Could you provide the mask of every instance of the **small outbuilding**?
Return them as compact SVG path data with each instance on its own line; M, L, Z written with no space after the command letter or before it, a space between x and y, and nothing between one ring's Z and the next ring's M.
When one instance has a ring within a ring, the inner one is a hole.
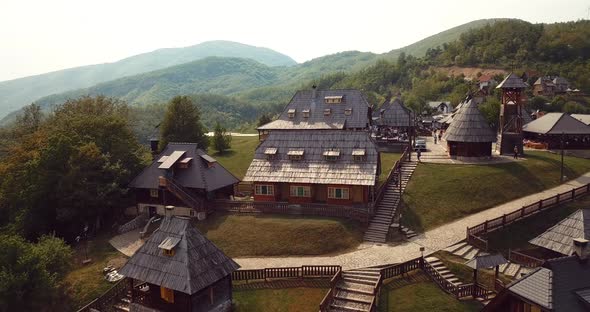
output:
M523 128L524 139L530 141L546 145L548 149L561 149L562 147L566 149L586 149L590 148L590 126L566 113L549 113L524 125Z
M452 118L452 121L447 129L443 138L447 141L447 150L451 158L458 159L463 159L484 158L491 157L492 147L492 143L496 141L496 133L490 127L485 118L478 109L477 105L473 99L469 98L461 105L461 107Z
M160 226L145 243L128 261L121 269L120 273L129 278L129 288L132 289L130 311L184 311L188 312L223 311L231 311L232 305L232 290L231 273L240 268L238 264L228 257L192 225L189 218L172 216L172 211L169 211ZM167 207L168 211L173 208Z

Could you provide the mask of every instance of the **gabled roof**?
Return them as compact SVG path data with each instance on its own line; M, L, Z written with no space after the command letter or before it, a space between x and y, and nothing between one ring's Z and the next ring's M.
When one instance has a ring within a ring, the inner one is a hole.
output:
M437 109L442 105L446 105L450 111L451 109L452 111L452 106L450 101L429 101L427 104L430 108Z
M514 293L547 309L553 309L552 294L552 271L543 267L537 269L514 283L510 284L508 287L509 291Z
M553 83L557 85L560 84L569 84L568 80L567 80L564 78L558 76L553 79Z
M578 120L579 120L585 124L588 125L590 125L590 114L571 114L571 118L572 117Z
M590 127L579 120L565 113L548 113L543 116L524 125L522 131L541 134L590 134Z
M476 269L482 269L489 268L497 266L504 264L508 262L503 256L504 255L497 253L499 254L484 254L478 255L465 263L465 265L471 268Z
M238 264L228 257L211 242L202 235L190 222L189 218L175 217L165 217L159 228L155 231L142 247L132 256L119 272L125 276L191 295L213 284L239 268ZM173 241L177 241L172 248L174 252L173 256L165 255L160 245Z
M454 115L451 123L445 133L444 137L446 141L461 142L492 142L496 141L496 133L491 129L486 120L479 110L473 99L468 99Z
M528 87L528 85L519 77L513 73L511 73L495 88L500 89L524 89Z
M184 187L200 189L211 191L225 187L239 182L239 180L218 163L211 167L207 166L205 162L216 161L196 146L198 144L190 143L169 143L163 151L156 157L154 161L132 180L129 186L133 188L153 189L157 189L159 186L158 176L165 176L166 171L173 171L173 178L180 183ZM191 164L188 168L180 169L176 169L172 166L168 169L159 168L163 164L158 162L161 158L165 161L169 158L163 156L178 155L179 150L183 152L182 157L187 158L192 158Z
M369 105L361 91L357 90L303 90L297 92L285 108L277 120L273 121L258 128L258 130L281 130L326 129L337 129L366 128L370 125L369 112ZM325 98L333 99L342 96L342 103L326 103ZM309 117L303 117L302 110L309 110ZM289 118L289 110L294 110L294 118ZM352 108L351 113L347 115L345 111L348 108ZM330 113L326 115L324 109L330 109Z
M580 209L570 215L543 233L531 240L530 241L531 244L555 251L564 255L571 255L574 253L573 240L577 238L581 238L590 239L590 209Z
M374 112L372 116L377 117L377 125L396 127L404 127L413 126L412 111L406 107L398 97L392 100L383 104L380 109Z
M378 164L378 152L377 147L367 131L349 131L333 130L311 131L307 130L289 131L271 131L267 138L259 145L243 181L260 182L273 182L296 183L331 184L360 185L375 186ZM324 154L328 150L339 150L339 158L335 161L326 160ZM303 159L295 161L289 159L289 152L300 151L303 155ZM267 148L277 148L277 152L270 161L264 153ZM365 150L364 161L355 161L353 154L359 151L357 150Z

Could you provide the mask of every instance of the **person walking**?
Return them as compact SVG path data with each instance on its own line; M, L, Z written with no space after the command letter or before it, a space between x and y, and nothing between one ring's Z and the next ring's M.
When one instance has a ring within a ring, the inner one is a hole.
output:
M437 137L435 134L434 139L434 144L437 144Z
M513 150L514 154L514 159L518 159L518 149L517 145L515 145Z
M417 153L416 151L418 161L420 162L421 154L421 149L417 149Z

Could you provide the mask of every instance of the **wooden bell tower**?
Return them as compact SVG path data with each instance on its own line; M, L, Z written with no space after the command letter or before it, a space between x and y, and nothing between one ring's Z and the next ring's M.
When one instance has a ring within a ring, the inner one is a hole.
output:
M515 145L518 148L519 154L523 154L523 136L522 132L523 122L524 102L523 95L524 91L528 86L521 78L511 72L496 88L502 90L502 95L499 130L500 138L499 137L500 154L513 154Z

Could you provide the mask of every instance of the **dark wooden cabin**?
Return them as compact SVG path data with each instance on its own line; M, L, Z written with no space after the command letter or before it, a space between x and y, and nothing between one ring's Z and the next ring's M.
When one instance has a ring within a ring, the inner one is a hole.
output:
M240 181L213 158L200 149L193 143L169 143L163 151L157 155L151 165L147 167L137 176L133 179L129 186L135 191L138 213L156 214L163 215L165 206L170 205L176 206L174 213L178 215L193 217L206 209L205 200L217 198L228 198L234 194L234 186Z
M590 149L590 126L566 113L548 113L543 116L528 123L523 126L523 133L526 140L532 141L538 143L542 143L549 149Z
M128 261L120 270L120 273L128 277L132 288L130 311L180 311L200 312L209 311L231 311L232 303L232 287L231 276L232 272L238 269L239 265L226 255L200 233L190 222L190 218L171 216L171 210L159 227L146 242Z
M366 204L372 201L380 169L379 152L368 131L354 131L332 130L313 131L307 130L292 131L274 130L268 136L257 148L253 160L243 180L253 183L255 201L276 201L294 203L321 203L345 205Z
M492 143L496 141L496 133L491 129L486 120L479 110L476 103L473 99L468 98L460 107L452 118L452 120L443 137L447 142L447 150L451 158L463 159L482 158L491 157L492 147Z

